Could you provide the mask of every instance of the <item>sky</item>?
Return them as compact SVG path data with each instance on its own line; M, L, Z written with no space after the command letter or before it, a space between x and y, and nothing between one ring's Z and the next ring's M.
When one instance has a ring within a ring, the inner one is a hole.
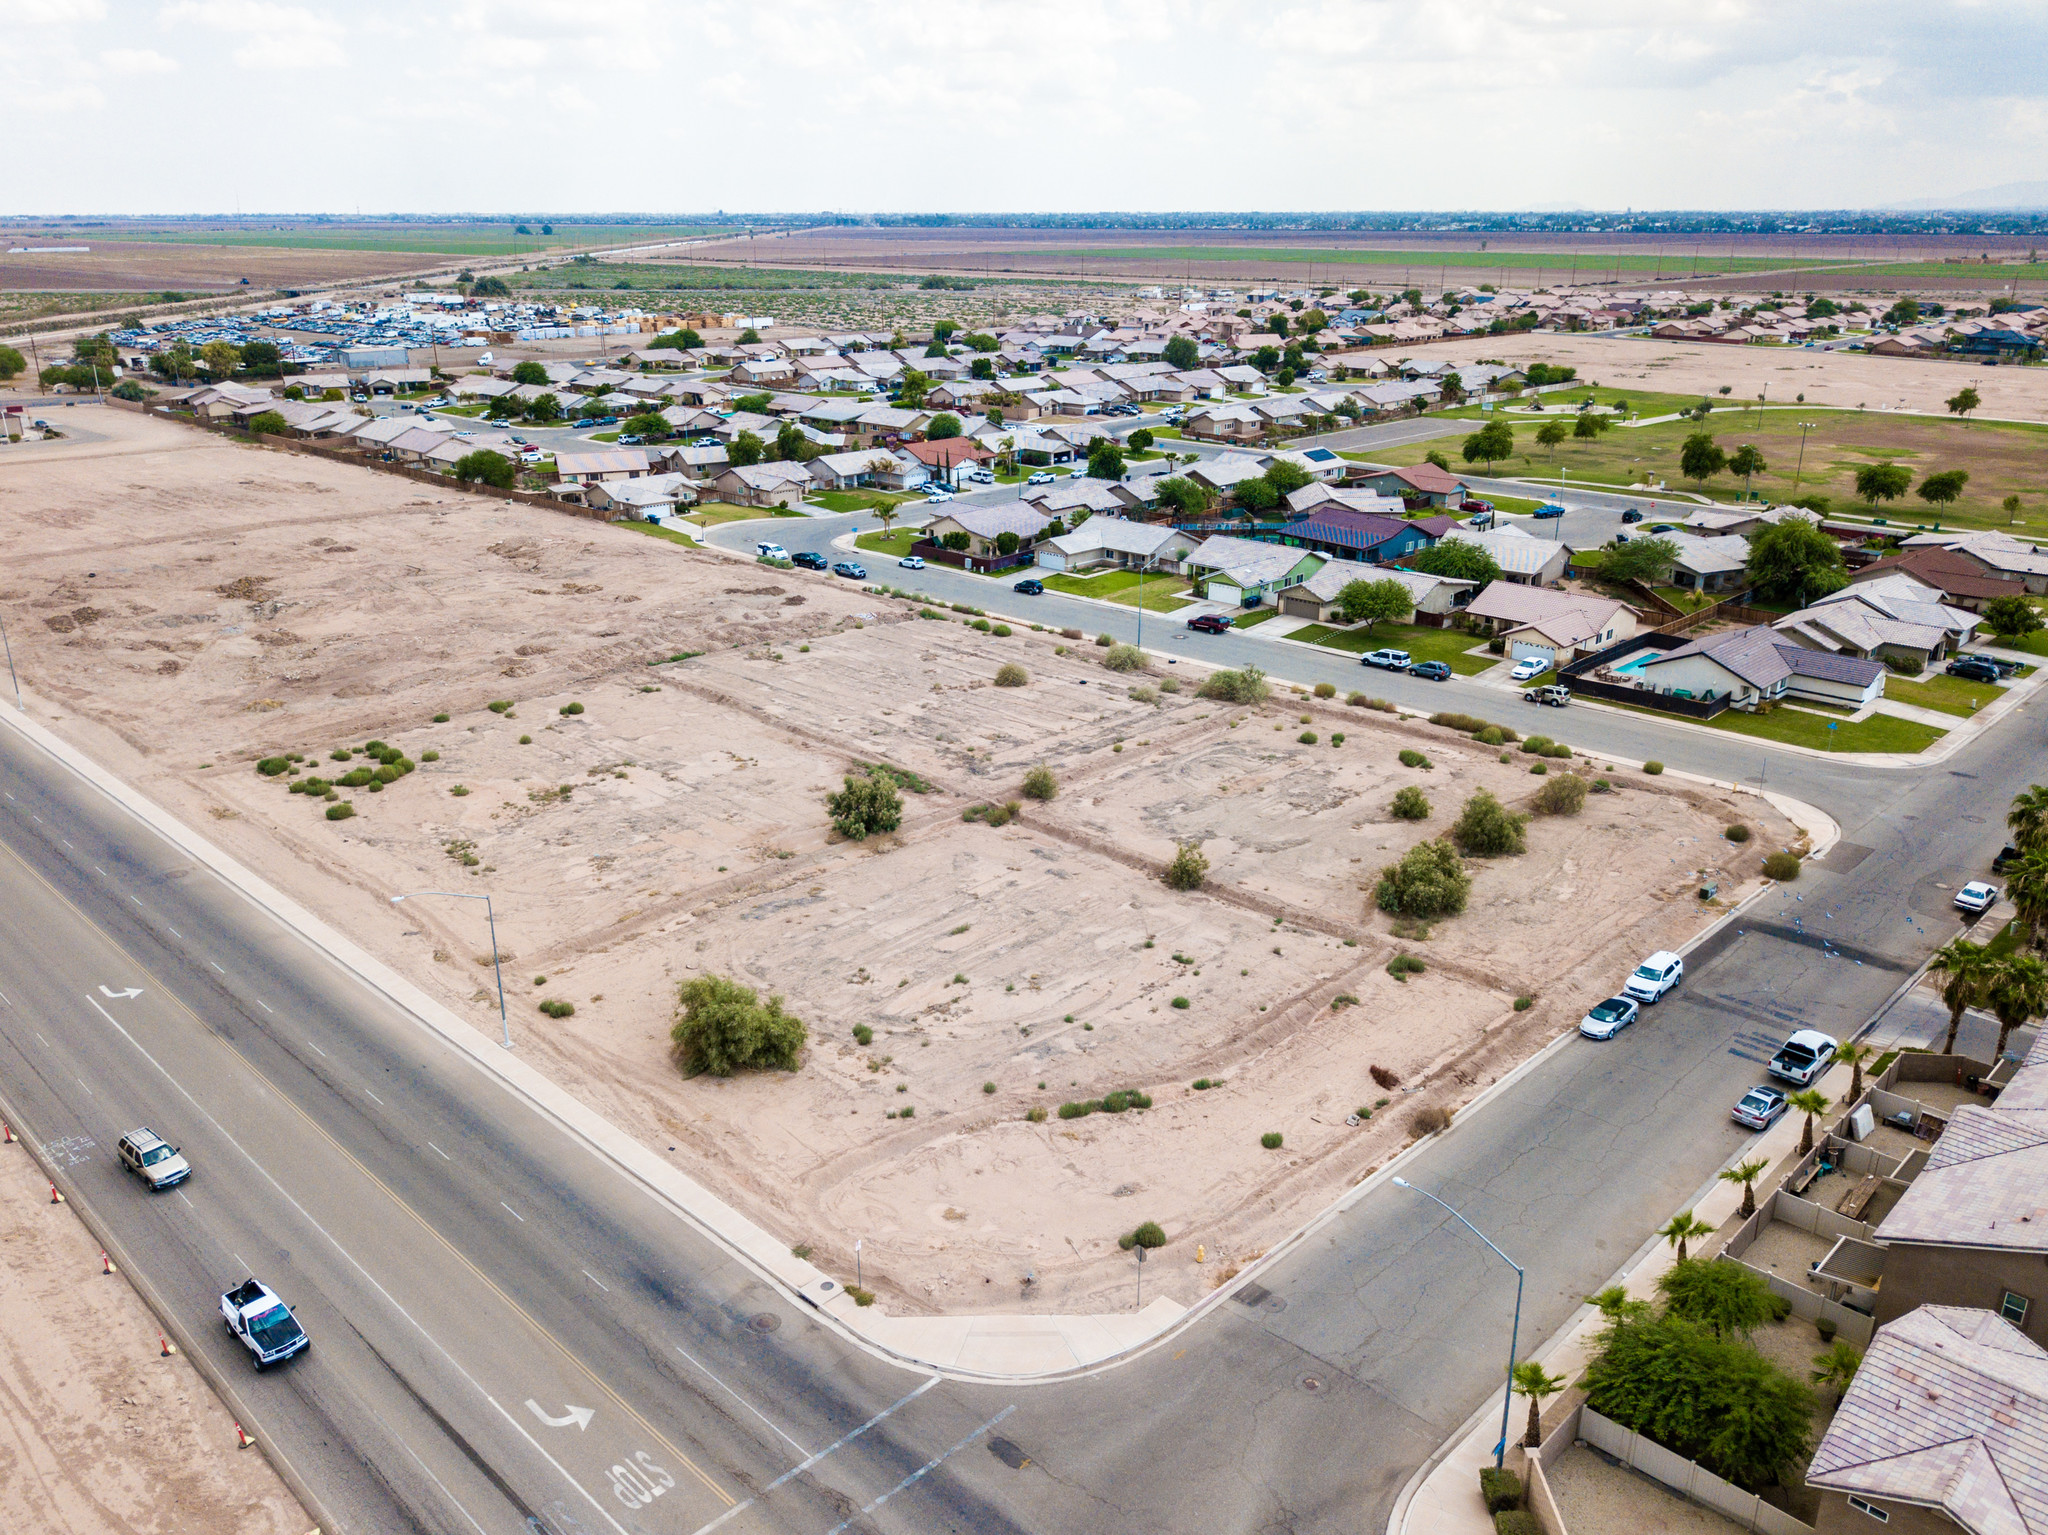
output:
M266 0L5 0L0 95L7 103L3 214L784 212L1867 207L2039 178L2048 159L2048 7L2037 0L795 0L356 0L327 4Z

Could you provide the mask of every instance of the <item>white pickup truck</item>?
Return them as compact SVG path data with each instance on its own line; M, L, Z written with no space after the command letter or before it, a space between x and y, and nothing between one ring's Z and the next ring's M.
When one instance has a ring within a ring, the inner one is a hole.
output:
M230 1332L249 1348L257 1371L283 1361L309 1348L310 1340L287 1305L269 1288L252 1277L222 1295L220 1303L224 1320Z

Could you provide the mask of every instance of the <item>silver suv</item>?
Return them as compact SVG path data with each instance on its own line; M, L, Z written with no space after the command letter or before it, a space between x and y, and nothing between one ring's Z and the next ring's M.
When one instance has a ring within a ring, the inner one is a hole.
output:
M163 1190L185 1181L190 1175L192 1168L176 1147L171 1146L148 1127L140 1127L122 1136L117 1143L117 1155L123 1166L143 1180L153 1192Z

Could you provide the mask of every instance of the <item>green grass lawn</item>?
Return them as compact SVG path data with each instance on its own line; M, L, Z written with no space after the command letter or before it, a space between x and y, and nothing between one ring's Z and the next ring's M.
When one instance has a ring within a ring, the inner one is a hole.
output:
M1176 577L1154 574L1144 575L1141 604L1139 572L1124 570L1108 570L1093 576L1079 576L1062 573L1050 573L1039 576L1048 589L1068 594L1110 601L1129 607L1142 607L1147 611L1172 612L1185 605L1190 591L1189 583Z
M627 527L646 535L688 547L696 547L696 541L688 536L672 528L657 526L649 523L628 521L619 525Z
M591 434L589 440L610 444L615 444L621 434L620 430L615 429Z
M2048 657L2048 629L2027 635L2010 638L2001 638L1994 636L1982 636L1981 643L1996 648Z
M885 533L878 531L861 533L855 537L856 548L866 552L893 558L901 558L908 555L912 545L922 537L921 531L909 529L898 529Z
M768 519L772 514L770 510L714 501L701 504L683 519L699 526L709 526L731 522Z
M1886 676L1885 696L1896 701L1967 717L1999 696L2002 689L1998 686L1938 673L1919 679L1909 679L1894 675ZM2033 669L2027 667L2020 675L2025 675Z
M1233 627L1240 629L1248 629L1277 616L1277 608L1263 606L1257 609L1241 612L1232 619Z
M1288 638L1358 655L1386 647L1407 650L1416 661L1441 660L1450 665L1455 674L1474 675L1498 663L1501 658L1485 653L1470 656L1464 652L1481 641L1458 630L1389 623L1382 623L1369 633L1364 628L1344 629L1328 625L1310 625L1294 632Z
M875 510L884 507L899 507L914 498L871 490L822 491L809 498L814 503L840 513Z
M1912 721L1877 714L1861 722L1835 721L1795 708L1782 708L1767 715L1755 715L1731 709L1704 724L1713 729L1825 751L1915 754L1941 739L1947 732ZM1672 719L1670 713L1640 706L1601 701L1609 706Z

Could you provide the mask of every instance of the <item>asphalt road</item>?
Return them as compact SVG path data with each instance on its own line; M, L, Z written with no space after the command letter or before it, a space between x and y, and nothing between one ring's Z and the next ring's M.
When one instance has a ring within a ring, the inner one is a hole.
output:
M9 732L0 734L0 1089L19 1124L62 1156L75 1187L345 1531L699 1531L724 1514L734 1530L1107 1530L1352 1531L1381 1524L1405 1478L1501 1381L1513 1275L1426 1201L1386 1185L1371 1190L1209 1319L1133 1362L1069 1382L1011 1389L940 1382L873 1360L829 1332L481 1071ZM2041 741L2025 706L1938 768L1896 772L1817 761L1589 709L1545 718L1580 744L1745 777L1768 755L1770 784L1818 803L1844 825L1843 847L1694 951L1684 987L1611 1044L1568 1040L1407 1165L1404 1175L1450 1200L1529 1270L1521 1353L1549 1334L1747 1141L1725 1112L1793 1026L1852 1032L1956 926L1944 887L1983 872ZM252 1270L295 1303L316 1343L304 1359L257 1377L217 1323L216 1295ZM111 1141L143 1122L181 1144L198 1169L187 1188L152 1198L115 1170ZM1523 709L1498 690L1374 674L1372 690L1437 705ZM1278 662L1252 635L1198 638L1155 617L1146 637L1203 660ZM1068 599L1003 597L1002 610L1132 634L1135 616ZM822 541L851 519L779 520L783 542ZM1359 669L1300 653L1345 686Z

